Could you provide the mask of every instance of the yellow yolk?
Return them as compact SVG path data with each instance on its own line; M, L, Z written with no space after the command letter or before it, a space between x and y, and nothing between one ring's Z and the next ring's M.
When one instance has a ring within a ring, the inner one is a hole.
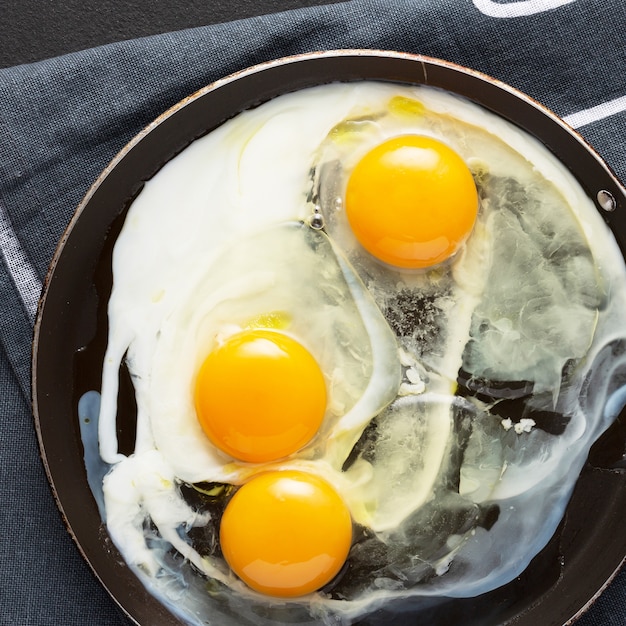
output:
M457 252L472 230L478 212L478 199L474 180L466 164L458 154L442 142L427 136L407 135L393 138L375 147L360 160L349 177L346 193L346 215L356 238L367 251L385 263L402 268L423 268L432 266L445 260Z
M220 449L235 458L243 461L257 463L273 461L285 457L306 445L319 429L326 410L326 387L321 369L311 354L299 343L287 335L271 330L245 330L232 336L208 355L198 373L195 391L195 403L198 419L207 436Z
M224 557L236 575L252 588L264 594L280 597L294 597L312 593L331 581L341 569L348 555L352 539L352 523L348 508L334 489L325 481L314 475L296 471L276 471L258 475L239 489L228 504L221 521L220 540Z

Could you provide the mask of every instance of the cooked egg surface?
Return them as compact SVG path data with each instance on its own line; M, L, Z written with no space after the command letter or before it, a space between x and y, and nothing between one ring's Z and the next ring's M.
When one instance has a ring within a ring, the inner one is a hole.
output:
M99 407L92 394L81 404L87 452L97 424L101 461L86 461L92 484L104 483L99 499L110 536L146 587L188 624L350 623L381 605L415 596L466 597L491 591L517 577L554 534L591 445L621 410L626 271L620 249L589 198L564 166L526 133L471 103L430 88L374 83L330 84L286 95L241 114L190 145L148 182L130 209L114 251L108 342ZM118 451L116 427L118 370L124 360L132 376L137 402L137 437L133 455ZM262 380L268 369L245 352L261 338L294 358L285 372ZM275 511L271 483L284 481L301 485ZM408 205L417 203L426 210L406 233L398 225ZM269 394L270 429L257 429L261 389ZM435 151L407 174L416 142ZM310 506L300 498L309 489L337 505ZM288 445L274 445L273 427L281 432L297 431ZM451 189L436 182L440 167L455 181ZM415 179L424 179L416 200Z
M394 137L376 146L361 159L349 176L345 197L346 214L352 230L363 247L375 257L393 266L409 268L429 267L444 261L457 252L472 230L478 210L478 201L475 183L467 166L459 155L442 142L431 137L411 135Z
M209 353L198 373L195 390L196 413L206 435L222 451L237 459L254 463L274 461L292 454L308 443L320 427L326 408L326 389L322 371L313 357L304 347L287 335L262 329L245 331L232 335Z
M220 545L225 558L235 573L252 588L271 596L290 597L310 594L331 581L343 566L351 545L352 523L349 510L341 498L327 482L312 474L290 471L279 471L260 474L241 487L227 505L220 526Z

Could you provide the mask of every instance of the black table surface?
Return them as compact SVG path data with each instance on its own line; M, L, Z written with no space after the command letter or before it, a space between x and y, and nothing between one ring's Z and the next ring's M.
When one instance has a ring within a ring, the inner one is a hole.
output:
M113 42L265 14L314 5L330 4L332 0L188 0L179 3L168 0L66 0L62 2L34 0L6 0L0 4L0 68L32 62Z

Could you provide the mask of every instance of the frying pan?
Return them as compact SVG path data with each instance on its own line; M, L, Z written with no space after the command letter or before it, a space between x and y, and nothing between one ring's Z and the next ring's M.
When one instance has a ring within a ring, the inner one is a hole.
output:
M77 411L78 400L88 389L99 389L107 329L106 308L112 280L110 265L113 246L129 204L158 169L193 141L240 112L285 93L315 85L338 81L380 80L438 87L465 97L508 120L535 136L571 170L610 226L623 253L626 249L625 190L612 172L578 134L541 105L511 87L469 69L436 59L387 51L349 50L306 54L272 61L234 74L195 93L159 117L126 146L100 176L77 209L57 249L47 277L35 327L32 366L32 397L35 422L45 469L67 528L98 579L129 617L142 626L182 624L166 608L151 596L129 569L108 536L87 482ZM575 620L621 567L626 554L626 535L623 531L623 513L626 509L626 475L617 467L626 447L626 419L624 412L593 447L557 533L521 576L498 590L475 598L451 599L429 606L416 599L377 613L361 623L415 623L419 616L430 624L561 626ZM120 446L133 445L133 388L122 379Z

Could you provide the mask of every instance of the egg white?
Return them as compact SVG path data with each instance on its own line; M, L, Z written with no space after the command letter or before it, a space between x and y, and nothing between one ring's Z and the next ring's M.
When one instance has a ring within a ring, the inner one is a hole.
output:
M366 423L394 398L400 383L400 368L395 337L357 277L337 263L332 246L325 235L296 223L280 225L240 239L217 256L214 262L189 280L179 298L177 307L161 326L150 373L149 389L142 400L149 415L154 444L169 462L179 479L189 482L226 482L240 484L246 478L264 468L257 464L240 463L220 452L205 436L197 419L193 399L195 376L204 358L219 342L246 328L262 327L264 317L285 317L284 328L274 329L292 336L309 350L322 369L328 392L326 415L318 433L309 444L292 456L318 460L326 457L328 463L340 467ZM241 380L241 393L246 394L246 380ZM329 438L336 442L334 446L326 445ZM342 446L338 445L340 431Z
M303 125L300 117L303 110L315 111L304 92L296 93L288 100L277 99L257 109L243 113L192 144L167 164L145 186L130 208L123 229L116 242L113 259L114 284L108 308L110 328L103 372L103 395L100 424L101 455L106 462L118 461L115 425L118 368L127 351L132 359L138 397L144 394L143 381L149 380L157 337L162 323L176 307L183 279L211 265L223 247L238 237L272 224L303 219L307 214L304 185L313 151L335 122L335 116L351 109L357 95L348 87L339 100L336 95L320 93L316 106L321 106L310 123ZM150 433L140 432L137 449L151 446ZM147 416L140 424L150 423Z

